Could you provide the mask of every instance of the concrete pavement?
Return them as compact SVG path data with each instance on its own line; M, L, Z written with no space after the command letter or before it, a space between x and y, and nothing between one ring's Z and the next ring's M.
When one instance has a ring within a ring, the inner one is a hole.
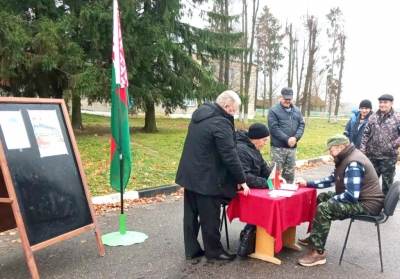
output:
M285 248L275 256L283 261L280 266L254 259L238 259L233 262L209 262L205 259L186 261L184 255L182 226L183 212L183 199L177 201L169 195L164 202L134 207L127 212L127 229L145 233L150 237L143 243L122 247L106 247L106 256L102 258L98 254L93 232L88 232L37 251L34 255L41 278L158 278L302 278L399 278L400 270L398 263L400 256L400 245L398 235L400 223L400 214L398 208L393 217L381 227L383 257L385 273L381 274L380 269L377 235L374 225L367 223L354 223L342 265L338 265L340 255L349 220L333 222L327 245L327 261L325 265L307 268L297 265L297 259L310 250L304 247L302 253ZM29 272L23 252L21 244L11 242L19 236L0 236L0 279L29 278ZM113 212L97 218L103 234L119 230L119 213ZM326 164L315 169L297 174L308 180L328 176L333 168L333 164ZM238 237L244 224L236 219L229 226L231 252L235 252L239 244ZM297 228L298 237L302 237L306 234L307 222ZM222 241L225 247L225 236L222 232Z

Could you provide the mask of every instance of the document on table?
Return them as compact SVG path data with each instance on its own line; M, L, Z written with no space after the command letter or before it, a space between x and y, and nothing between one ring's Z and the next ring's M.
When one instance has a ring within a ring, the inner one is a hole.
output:
M291 197L294 193L294 191L284 190L279 190L275 189L271 191L270 190L269 195L272 197Z
M296 191L299 187L299 185L295 184L284 184L282 182L279 189L284 190Z

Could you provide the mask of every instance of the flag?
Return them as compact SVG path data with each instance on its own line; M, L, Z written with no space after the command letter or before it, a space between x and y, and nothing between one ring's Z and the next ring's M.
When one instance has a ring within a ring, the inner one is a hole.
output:
M121 186L123 192L130 178L132 158L131 160L128 108L128 81L121 32L118 3L117 0L114 0L113 9L113 35L112 62L111 105L111 150L110 155L111 159L110 176L110 184L113 189L117 191L121 191Z
M280 187L279 173L275 165L271 172L267 180L268 188L271 190L275 189L279 189Z

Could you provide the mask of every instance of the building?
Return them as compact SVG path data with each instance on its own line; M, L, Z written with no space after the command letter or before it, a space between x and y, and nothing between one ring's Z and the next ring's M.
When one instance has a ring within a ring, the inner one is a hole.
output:
M248 115L248 119L253 119L256 113L255 106L256 80L256 72L257 66L253 63L250 79L249 94ZM240 92L240 71L241 61L231 60L230 63L229 75L230 79L229 89L230 89L236 92ZM191 118L192 113L197 109L198 105L197 100L193 99L185 99L186 108L183 109L179 108L176 109L173 114L170 114L170 117L175 118ZM87 99L82 98L81 105L81 110L97 111L108 112L111 110L111 106L109 103L105 104L94 102L89 106ZM161 105L157 106L155 111L156 115L165 115L165 112ZM219 71L218 66L218 61L210 61L210 67L214 67L216 75ZM138 110L137 114L145 114ZM200 63L194 56L192 57ZM236 118L240 115L237 113Z

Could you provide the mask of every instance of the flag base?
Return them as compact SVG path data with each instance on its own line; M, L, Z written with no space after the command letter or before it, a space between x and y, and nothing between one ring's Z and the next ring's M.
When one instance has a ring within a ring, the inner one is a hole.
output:
M114 232L106 234L102 236L102 240L105 245L112 246L126 246L138 243L142 243L149 237L145 234L140 232L132 231L126 231L125 235L120 233L121 232Z
M112 246L126 246L138 243L144 242L148 237L146 234L140 232L132 231L126 231L126 216L123 212L120 215L120 231L118 232L113 232L102 236L102 240L105 245Z

